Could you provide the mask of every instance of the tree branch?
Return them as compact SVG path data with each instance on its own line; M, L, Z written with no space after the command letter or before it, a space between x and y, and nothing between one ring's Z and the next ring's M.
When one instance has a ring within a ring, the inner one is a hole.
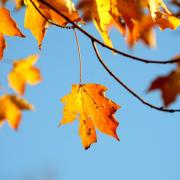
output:
M174 60L167 60L163 61L159 60L151 60L134 56L131 55L118 50L114 48L108 46L93 36L83 29L78 25L72 21L65 15L50 4L44 0L38 0L42 3L47 6L51 9L53 10L62 17L68 22L73 25L72 26L72 27L77 29L87 37L91 40L97 43L103 47L110 50L115 52L116 53L120 55L128 58L134 61L137 61L148 64L170 64L180 62L180 58L178 58ZM40 12L40 11L36 6L33 2L32 0L30 0L30 1L36 9L38 9L38 12ZM52 23L55 25L61 28L63 27L55 23ZM51 21L48 21L48 22L52 24ZM41 14L43 14L42 11ZM47 18L46 19L47 21Z
M149 103L143 99L137 94L132 90L117 77L107 66L104 62L101 56L100 57L100 53L99 53L95 43L96 43L96 42L92 40L92 45L98 59L101 64L104 68L110 75L110 76L114 79L123 87L132 95L142 103L147 106L156 110L166 112L172 113L176 112L180 112L180 109L169 109L162 107L158 107L154 105Z

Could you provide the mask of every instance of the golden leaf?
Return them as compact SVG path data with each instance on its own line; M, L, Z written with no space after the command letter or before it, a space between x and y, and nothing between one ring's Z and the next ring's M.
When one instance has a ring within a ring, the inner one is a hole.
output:
M11 18L9 10L8 10L5 8L4 7L0 7L0 58L1 60L3 56L3 52L5 48L6 47L5 42L3 35L12 36L14 36L25 37L18 28L16 22Z
M0 125L2 125L5 120L6 120L11 128L16 129L20 126L19 125L21 118L22 114L21 111L24 110L32 110L33 108L31 104L30 104L25 100L17 96L13 95L12 95L7 94L0 97Z
M47 27L48 27L48 20L52 21L57 24L65 27L68 22L57 13L51 9L41 2L37 0L32 0L35 5L37 8L35 8L30 0L24 0L25 4L27 8L26 9L25 17L24 26L31 31L33 35L36 39L38 43L39 48L41 48L42 44L42 41L45 35ZM72 1L68 0L68 3L69 4L66 3L67 1L63 0L48 0L47 2L50 4L62 13L75 22L80 20L79 16L73 5ZM45 19L37 10L37 9L47 18ZM70 4L71 1L71 6Z
M112 136L118 140L119 140L118 135L115 133L119 123L113 116L117 109L121 108L120 107L112 101L105 97L104 95L104 91L108 90L104 86L96 84L82 84L80 85L73 85L72 88L72 92L64 97L60 100L64 103L63 117L60 124L64 124L73 122L77 117L80 121L79 126L79 134L82 140L82 143L85 149L89 148L91 144L96 142L96 132L95 127L103 133Z
M24 23L24 27L28 29L32 32L33 35L36 39L38 43L39 48L41 48L42 44L42 41L44 37L46 30L47 21L46 20L35 8L31 2L30 0L24 0L25 6L26 4L26 9ZM33 1L37 7L38 9L39 7L39 5L37 1L33 0Z
M28 57L27 58L18 60L13 63L13 68L11 72L10 72L8 76L9 86L15 90L17 92L22 95L24 94L25 88L26 83L30 85L34 85L38 83L42 80L42 78L40 74L40 70L37 68L33 66L36 62L38 60L38 56L36 55L32 55Z

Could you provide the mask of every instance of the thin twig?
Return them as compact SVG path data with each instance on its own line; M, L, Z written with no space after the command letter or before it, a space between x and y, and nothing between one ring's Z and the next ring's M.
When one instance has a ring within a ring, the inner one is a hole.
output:
M180 112L180 109L169 109L162 107L158 107L154 105L149 103L143 99L137 94L132 90L117 77L107 66L104 62L102 58L99 53L95 43L96 43L96 42L92 40L92 42L93 48L99 61L101 64L110 75L112 77L131 94L142 103L147 106L156 110L166 112L172 113L176 112Z
M148 64L170 64L180 62L180 58L173 60L167 60L163 61L157 60L149 60L144 58L136 57L138 56L133 56L129 54L125 53L114 48L110 47L99 40L93 36L83 29L77 24L75 23L65 15L61 12L57 10L57 9L47 2L43 0L39 0L39 1L53 10L58 14L61 16L75 28L77 29L90 39L95 42L102 46L103 47L112 51L113 51L118 54L128 58L132 60L137 61ZM56 26L61 27L57 23ZM31 2L33 1L31 0L30 0Z
M78 51L79 60L79 64L80 70L79 69L80 73L80 83L79 84L83 83L82 82L82 58L81 53L80 46L77 34L75 28L73 28L73 30L75 37Z

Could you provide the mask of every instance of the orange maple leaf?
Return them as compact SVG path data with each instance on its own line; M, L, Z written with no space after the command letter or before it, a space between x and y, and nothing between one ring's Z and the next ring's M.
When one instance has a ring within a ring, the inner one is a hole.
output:
M1 7L0 8L0 59L2 59L4 50L6 46L5 40L3 36L4 35L10 36L14 36L25 37L18 28L16 22L11 18L9 10L5 9L7 8Z
M60 124L64 124L73 122L77 117L80 121L79 126L79 134L82 140L82 143L85 149L89 148L91 144L96 142L97 141L96 136L96 132L95 127L102 132L108 135L112 136L118 140L119 140L118 135L115 133L119 123L113 116L117 109L121 108L120 107L112 101L105 97L103 92L107 90L107 88L101 85L97 84L82 84L80 85L73 85L72 88L72 92L64 97L60 100L64 103L63 117L60 123Z
M20 126L19 125L21 118L22 114L21 111L24 110L32 110L33 108L31 104L30 104L25 100L15 95L11 95L7 94L6 95L0 96L0 125L3 125L4 121L6 120L11 128L16 129Z
M164 105L167 106L168 106L175 101L177 97L180 93L180 65L179 63L177 69L174 70L166 76L161 76L157 78L153 81L148 89L148 91L160 90Z
M42 79L39 69L33 66L36 62L38 59L38 55L32 55L28 57L23 59L18 60L13 63L13 68L9 74L8 76L9 86L15 90L17 92L22 95L23 95L25 91L25 87L26 83L30 85L34 85L40 82Z

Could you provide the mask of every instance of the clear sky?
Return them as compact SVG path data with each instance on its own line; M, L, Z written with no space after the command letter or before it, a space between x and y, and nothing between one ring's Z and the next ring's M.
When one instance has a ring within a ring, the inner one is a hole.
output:
M116 119L120 122L117 132L121 140L120 142L108 136L98 132L98 143L92 145L90 149L85 151L82 146L81 141L78 135L78 121L61 127L57 126L62 116L62 110L63 106L59 99L71 91L71 85L79 82L79 63L75 38L72 31L64 30L53 27L49 28L43 42L43 47L41 53L38 49L36 41L29 31L23 28L23 23L24 9L17 13L15 12L11 13L18 23L20 28L27 37L25 39L6 37L8 47L4 56L4 61L0 65L0 83L10 91L7 86L6 76L11 68L11 62L15 59L22 58L35 53L41 54L37 65L41 70L43 78L42 83L34 87L28 87L25 96L35 107L35 112L27 112L23 113L23 119L17 132L9 128L6 122L0 130L0 180L99 180L171 180L180 180L180 114L171 114L159 112L143 105L127 92L109 76L99 63L93 51L89 40L78 32L83 61L83 83L96 83L105 85L108 89L106 95L122 107L116 113ZM159 91L151 94L146 94L146 90L152 80L158 76L168 74L171 70L175 68L175 65L149 65L131 61L125 58L102 49L102 56L108 65L116 75L130 87L151 103L162 105ZM180 31L173 32L169 30L162 32L157 29L157 48L151 50L140 43L139 42L133 50L129 50L120 34L115 30L111 30L111 36L115 47L122 51L145 58L168 59L179 53ZM100 40L100 36L92 25L87 25L86 29ZM172 105L172 107L180 107L180 98L177 102ZM9 7L12 11L13 7L9 4Z

